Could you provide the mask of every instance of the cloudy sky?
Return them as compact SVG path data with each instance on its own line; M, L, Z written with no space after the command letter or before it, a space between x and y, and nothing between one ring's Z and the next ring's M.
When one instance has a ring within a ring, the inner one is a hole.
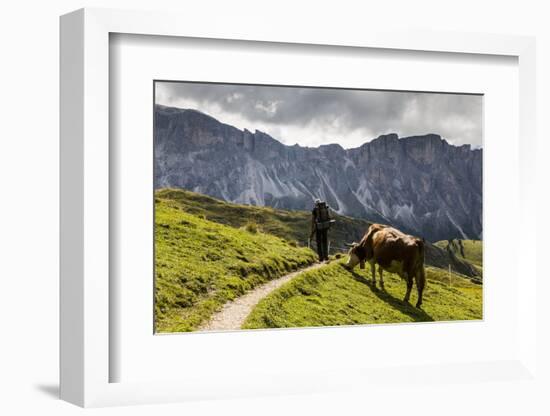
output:
M238 85L173 82L156 82L156 103L181 108L192 108L208 114L223 122L241 129L260 130L288 145L316 146L336 142L346 148L356 147L382 134L396 133L401 137L431 133L437 133L454 145L470 144L474 147L482 147L482 96L468 95L332 89Z

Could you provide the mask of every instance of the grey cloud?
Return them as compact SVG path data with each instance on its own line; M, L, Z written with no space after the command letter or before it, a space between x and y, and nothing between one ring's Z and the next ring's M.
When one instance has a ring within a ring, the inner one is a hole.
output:
M364 142L386 133L395 132L402 137L413 135L431 133L439 134L451 143L458 145L467 143L477 147L482 145L482 96L474 95L357 90L215 84L163 82L157 84L157 101L163 104L170 105L182 100L195 105L198 110L215 106L221 114L234 114L247 121L253 128L256 124L269 127L271 131L280 131L285 128L299 127L302 131L310 129L313 136L322 131L337 131L338 136L361 135ZM298 137L285 140L300 141Z

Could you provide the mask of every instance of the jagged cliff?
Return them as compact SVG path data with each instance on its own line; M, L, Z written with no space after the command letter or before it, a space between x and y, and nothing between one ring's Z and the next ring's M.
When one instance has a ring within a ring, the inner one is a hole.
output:
M345 149L335 143L314 148L284 145L265 133L236 129L198 111L155 106L155 187L178 187L213 196L231 202L290 209L310 209L314 198L324 199L339 214L389 223L432 241L454 238L482 238L482 149L471 149L469 145L452 146L436 134L403 138L393 134L381 136L357 148Z

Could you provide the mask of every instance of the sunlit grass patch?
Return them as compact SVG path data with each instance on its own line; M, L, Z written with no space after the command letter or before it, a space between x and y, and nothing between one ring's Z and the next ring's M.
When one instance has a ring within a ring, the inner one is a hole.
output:
M282 239L248 227L242 229L223 225L186 212L182 207L172 201L157 197L155 207L155 298L156 330L160 332L177 332L194 330L224 304L260 284L312 263L316 257L312 250L302 247L296 247Z
M364 270L349 271L338 261L320 269L304 273L263 299L247 318L243 328L269 328L329 326L386 323L465 320L482 319L482 287L456 275L450 285L445 280L445 271L433 268L426 269L428 279L422 311L413 306L416 300L416 287L412 292L411 305L402 301L406 288L405 283L396 275L384 273L385 291L372 285L370 273Z

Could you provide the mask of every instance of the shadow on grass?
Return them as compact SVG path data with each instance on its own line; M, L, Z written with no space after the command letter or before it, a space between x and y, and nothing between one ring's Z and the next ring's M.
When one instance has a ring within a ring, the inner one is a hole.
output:
M374 295L394 308L407 315L417 322L421 322L434 321L434 319L424 311L409 304L393 296L384 290L378 288L373 284L372 280L370 280L352 270L347 269L344 265L341 266L357 281L366 285L370 288Z

